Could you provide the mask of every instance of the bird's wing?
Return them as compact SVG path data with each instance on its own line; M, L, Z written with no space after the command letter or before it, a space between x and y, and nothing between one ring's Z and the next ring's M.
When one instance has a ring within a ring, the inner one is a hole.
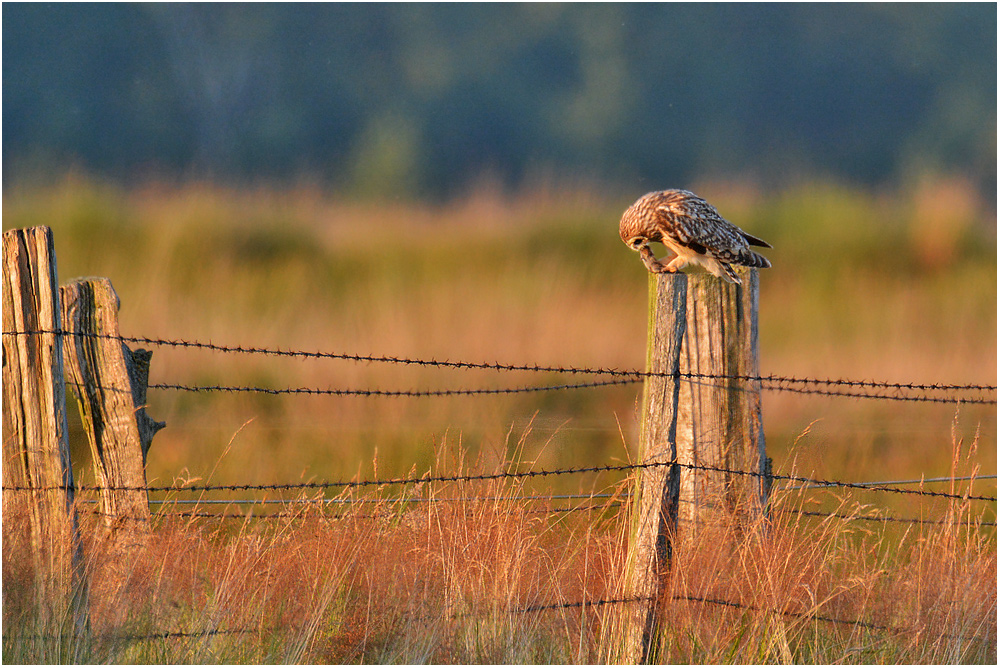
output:
M721 217L715 209L703 201L695 201L687 200L682 211L666 206L657 207L657 211L670 234L678 243L691 249L697 253L711 256L724 261L738 261L749 250L747 241L741 230Z

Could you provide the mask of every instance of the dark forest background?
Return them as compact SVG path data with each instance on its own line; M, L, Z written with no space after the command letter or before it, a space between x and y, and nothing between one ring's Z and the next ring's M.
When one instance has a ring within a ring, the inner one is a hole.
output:
M235 180L310 177L356 195L441 197L486 176L512 186L549 174L652 187L682 186L694 178L743 178L768 183L815 176L865 185L897 182L918 173L949 173L971 180L993 202L996 182L997 8L993 3L851 5L783 4L526 4L307 4L3 4L3 180L76 167L123 181L152 175Z

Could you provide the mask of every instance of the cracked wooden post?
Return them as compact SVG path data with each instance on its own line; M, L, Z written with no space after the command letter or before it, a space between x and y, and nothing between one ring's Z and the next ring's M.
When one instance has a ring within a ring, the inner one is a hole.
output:
M744 379L759 377L758 332L759 270L737 267L743 285L728 283L707 274L691 275L688 280L687 325L680 363L681 374L693 374L691 378L681 383L677 446L678 463L726 470L720 471L689 469L681 471L680 508L679 522L685 538L690 538L707 525L717 524L726 517L756 518L765 506L768 479L761 476L728 473L733 470L766 475L769 471L763 430L759 381Z
M697 535L705 525L744 511L757 518L766 499L767 479L693 467L768 473L762 425L759 381L728 377L759 377L757 320L759 283L757 270L738 268L743 285L731 284L709 274L651 274L647 370L660 375L646 377L640 428L640 463L674 463L640 470L637 476L632 531L628 558L630 597L640 600L632 605L624 635L626 663L645 663L658 660L658 642L663 624L661 609L669 583L669 568L674 552Z
M680 472L675 465L639 469L636 478L634 496L631 541L629 548L629 597L640 599L629 606L629 620L625 638L626 663L647 663L656 657L660 623L659 611L662 594L665 589L677 526ZM682 344L686 326L687 276L683 274L650 274L649 323L646 370L657 375L647 377L644 383L640 437L639 461L643 464L668 464L676 461L676 437L680 383L678 377Z
M104 525L109 529L118 529L118 540L140 540L148 533L150 517L144 468L152 437L166 425L149 417L145 409L150 352L142 349L131 351L120 338L118 320L119 298L107 278L77 279L61 289L64 322L66 331L64 350L68 381L76 394L92 454L94 469L100 496L100 510Z
M18 549L22 544L31 554L22 556L33 564L38 623L42 633L58 637L65 621L71 619L78 634L88 627L87 589L76 519L73 476L68 442L59 293L52 232L47 226L7 231L3 233L3 498L5 561L8 549Z

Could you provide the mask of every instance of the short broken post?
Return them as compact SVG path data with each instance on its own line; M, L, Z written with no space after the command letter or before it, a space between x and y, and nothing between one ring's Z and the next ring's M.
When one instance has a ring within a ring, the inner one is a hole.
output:
M61 288L63 315L66 330L64 349L67 380L77 397L83 422L91 448L94 469L100 496L100 511L106 528L118 530L117 539L140 540L148 532L150 516L146 488L145 461L153 436L166 425L149 417L145 409L150 352L142 349L131 351L121 339L118 322L119 298L107 278L78 279Z

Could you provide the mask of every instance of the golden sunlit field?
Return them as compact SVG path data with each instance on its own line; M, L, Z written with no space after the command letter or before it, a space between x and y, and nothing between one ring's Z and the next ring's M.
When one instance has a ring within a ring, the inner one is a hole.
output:
M3 228L52 226L62 283L79 276L108 276L121 298L122 335L282 349L472 362L641 369L645 359L647 272L617 235L617 219L640 192L612 196L593 187L546 187L510 194L486 185L445 204L350 202L311 184L236 189L205 183L153 183L126 189L73 173L53 185L14 184L5 190ZM265 513L248 503L167 506L148 546L119 578L121 568L88 518L83 521L92 577L92 640L8 641L13 628L30 628L30 602L22 594L30 577L10 554L22 545L15 518L4 516L4 661L169 662L608 662L620 656L614 621L627 603L530 608L619 597L627 531L628 481L623 473L607 473L478 482L439 482L406 492L435 502L399 504L399 486L346 492L340 520L313 503L285 507L288 517L247 522L179 516L177 512ZM669 662L996 662L996 503L835 489L776 491L773 527L746 535L728 525L681 548L672 576L661 660ZM807 183L772 193L733 183L693 184L725 217L774 246L760 281L760 369L766 375L924 383L997 385L996 212L961 179L926 179L894 192L872 192L832 183ZM150 390L148 413L168 426L154 438L146 469L150 486L195 483L257 485L627 464L635 461L640 384L552 392L450 397L351 397ZM881 481L996 474L996 406L901 402L764 392L764 428L775 472L842 481ZM218 353L186 347L154 346L150 383L288 388L421 390L519 387L581 382L578 376ZM93 482L88 447L70 405L73 459L77 482ZM995 497L996 480L925 483L925 489ZM201 500L299 499L296 491L206 492ZM509 497L554 494L602 495L538 504ZM923 524L854 520L857 516L948 520ZM127 636L173 631L192 635L130 641ZM705 604L694 596L740 604Z

